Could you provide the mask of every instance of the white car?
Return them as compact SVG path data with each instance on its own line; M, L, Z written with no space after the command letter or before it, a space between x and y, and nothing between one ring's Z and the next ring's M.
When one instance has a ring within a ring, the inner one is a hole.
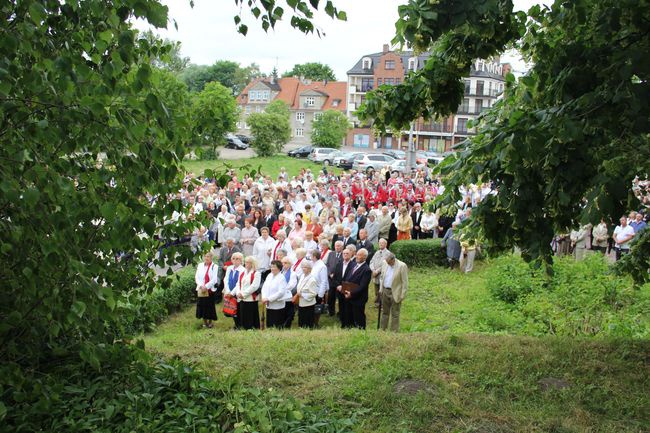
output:
M312 152L309 154L308 159L314 162L323 162L327 160L331 162L332 158L331 156L338 150L331 148L313 148ZM325 164L328 165L330 164Z
M386 154L372 153L367 154L359 154L355 159L353 163L353 169L358 170L363 170L367 171L374 170L379 170L384 167L393 164L396 160L392 157Z
M398 172L404 174L408 172L405 160L398 160L389 166L390 171L393 172ZM423 168L426 166L423 164L417 164L416 168Z

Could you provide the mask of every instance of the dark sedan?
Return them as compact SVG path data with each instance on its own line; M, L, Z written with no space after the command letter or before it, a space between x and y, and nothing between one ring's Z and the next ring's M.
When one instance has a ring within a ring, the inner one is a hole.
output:
M308 146L304 146L290 151L286 154L291 157L302 158L307 158L313 150L313 146L309 145Z

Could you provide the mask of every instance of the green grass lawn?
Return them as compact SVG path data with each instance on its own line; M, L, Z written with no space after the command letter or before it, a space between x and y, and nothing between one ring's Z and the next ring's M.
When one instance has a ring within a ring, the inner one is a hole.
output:
M262 173L270 175L275 179L280 171L280 167L285 167L290 176L297 175L302 168L309 168L316 176L323 165L303 158L294 158L284 155L277 155L272 157L262 157L245 158L234 160L225 160L221 159L208 161L204 160L185 160L183 164L187 170L196 174L202 174L205 169L221 170L225 168L226 164L234 168L238 168L244 165L249 165L253 170L261 169ZM334 167L327 167L330 172L340 173L341 169Z
M480 262L474 274L464 275L444 269L410 270L411 288L402 310L402 332L397 334L375 331L377 309L368 308L369 331L340 330L330 318L324 318L320 330L262 331L232 331L232 320L221 316L214 330L200 330L191 305L144 338L149 351L166 356L177 356L195 363L217 379L234 376L247 385L276 389L342 416L356 415L358 432L646 432L650 423L650 342L642 340L615 340L480 334L469 331L517 333L516 326L499 329L499 311L487 294L484 283L487 265ZM544 389L547 380L561 386L557 388Z

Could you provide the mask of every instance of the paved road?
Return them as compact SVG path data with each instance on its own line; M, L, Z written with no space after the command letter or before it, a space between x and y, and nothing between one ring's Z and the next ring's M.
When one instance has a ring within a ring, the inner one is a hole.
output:
M238 150L232 149L223 148L219 149L220 154L220 158L228 160L233 160L250 158L255 157L255 153L251 148L244 150ZM347 151L351 151L367 153L382 153L386 150L384 149L356 148L351 146L345 146L340 150ZM298 148L303 146L303 144L298 144L288 143L284 148L282 153L285 154L290 150Z

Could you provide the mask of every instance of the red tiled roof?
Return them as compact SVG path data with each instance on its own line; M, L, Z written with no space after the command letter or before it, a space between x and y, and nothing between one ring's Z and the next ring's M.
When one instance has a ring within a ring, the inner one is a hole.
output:
M281 89L275 99L279 99L287 103L291 109L299 109L300 95L310 90L315 91L328 97L323 106L322 110L334 109L344 112L346 111L347 93L347 82L329 82L315 81L308 84L303 83L297 77L287 77L285 78L280 78L277 83ZM268 79L262 78L254 80L246 86L242 92L237 98L237 104L243 104L247 103L247 97L249 89L261 81L268 82ZM332 105L335 100L339 100L337 106Z

